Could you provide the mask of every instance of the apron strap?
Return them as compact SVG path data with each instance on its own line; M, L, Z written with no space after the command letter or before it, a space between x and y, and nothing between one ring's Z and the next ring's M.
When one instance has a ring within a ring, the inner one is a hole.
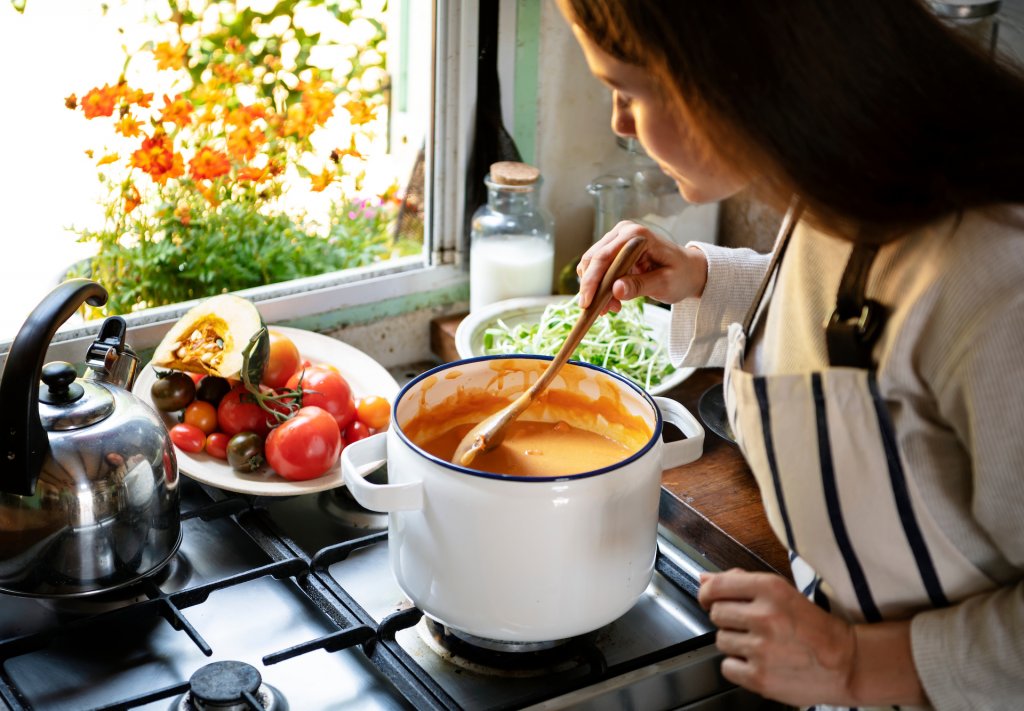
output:
M775 273L778 268L792 234L801 216L804 206L798 195L794 195L782 222L777 236L773 254L761 283L743 321L743 330L748 339L750 338L752 325Z
M873 261L879 250L879 245L858 243L854 246L841 280L836 300L836 306L825 327L826 341L830 364L835 367L849 367L873 370L875 364L872 355L873 348L883 330L888 314L888 309L880 303L865 296L867 279Z

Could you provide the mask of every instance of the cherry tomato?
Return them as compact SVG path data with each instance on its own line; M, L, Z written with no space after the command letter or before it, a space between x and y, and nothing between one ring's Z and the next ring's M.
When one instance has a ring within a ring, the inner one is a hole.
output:
M370 428L363 422L359 420L355 420L347 426L344 432L344 440L347 445L370 436Z
M340 434L356 417L355 402L348 383L337 371L318 366L314 366L296 373L288 381L287 388L293 390L301 386L303 390L302 405L319 407L327 411L335 420Z
M208 435L217 430L217 410L215 406L207 401L197 400L189 404L186 408L184 412L183 422L194 426L202 430L204 434Z
M285 386L289 379L300 367L300 354L298 348L290 338L270 328L269 333L270 348L268 360L261 379L262 384L272 388L279 388Z
M205 433L197 427L193 425L184 423L179 423L170 428L169 433L171 440L175 446L183 451L191 453L197 453L202 451L205 445L206 437Z
M330 469L338 460L342 447L341 435L334 418L327 411L315 406L306 406L298 410L294 417L272 430L265 443L265 455L268 463L273 470L286 479L298 481L316 478Z
M386 429L390 420L390 404L385 398L378 396L368 396L357 400L357 419L368 427L374 430L379 430Z
M207 453L216 458L223 460L227 460L227 446L230 439L230 436L223 432L216 431L207 435L206 440L205 449Z
M189 375L180 371L171 371L159 376L152 385L150 394L154 406L161 411L171 412L183 409L194 400L196 393L196 387Z
M261 437L266 436L275 420L273 416L261 408L253 399L243 385L233 387L222 399L217 409L217 419L220 430L230 435L234 435L244 431L254 432Z
M238 471L251 472L259 470L264 462L264 446L263 439L254 432L240 432L229 439L227 446L227 459L232 468Z

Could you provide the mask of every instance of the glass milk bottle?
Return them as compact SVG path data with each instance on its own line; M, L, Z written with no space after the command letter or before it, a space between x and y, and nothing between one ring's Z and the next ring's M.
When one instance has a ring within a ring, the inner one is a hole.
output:
M488 191L488 201L474 213L471 224L470 267L470 310L474 311L489 304L510 298L551 294L554 254L551 216L539 206L540 175L537 168L523 163L505 161L494 163L484 181Z

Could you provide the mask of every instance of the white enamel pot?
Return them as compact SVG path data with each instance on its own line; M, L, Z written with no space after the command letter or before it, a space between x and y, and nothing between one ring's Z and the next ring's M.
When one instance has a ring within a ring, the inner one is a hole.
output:
M691 414L674 400L653 397L626 379L596 366L568 363L548 390L570 389L574 397L614 398L644 432L637 451L612 467L561 477L512 477L477 471L434 457L417 446L403 427L430 421L435 411L438 433L480 415L451 404L481 391L511 400L544 368L549 358L532 356L494 356L454 362L428 371L405 386L394 402L390 430L347 445L342 454L343 477L355 499L367 509L389 513L389 562L400 588L421 611L447 627L481 638L522 643L560 640L596 630L629 611L648 585L654 570L661 476L664 469L692 462L702 455L704 430ZM562 420L594 430L594 414L576 406L568 411L549 406L528 410L524 419ZM661 431L666 420L686 434L686 439L664 444ZM380 486L365 479L386 460L389 483ZM599 418L600 427L614 433L616 425Z

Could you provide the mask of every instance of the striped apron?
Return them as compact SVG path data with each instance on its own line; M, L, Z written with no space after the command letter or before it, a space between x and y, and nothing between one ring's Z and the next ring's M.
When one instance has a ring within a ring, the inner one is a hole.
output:
M732 429L760 488L769 523L789 552L794 582L813 602L852 623L905 618L920 610L945 606L992 587L993 583L957 549L935 522L922 500L914 480L904 468L887 407L880 396L870 350L884 323L884 307L864 299L864 285L876 247L856 247L840 286L836 311L827 330L830 366L822 371L781 375L754 375L743 370L744 354L753 323L776 272L800 211L795 205L784 219L771 265L744 324L734 323L729 328L724 380L726 408Z

